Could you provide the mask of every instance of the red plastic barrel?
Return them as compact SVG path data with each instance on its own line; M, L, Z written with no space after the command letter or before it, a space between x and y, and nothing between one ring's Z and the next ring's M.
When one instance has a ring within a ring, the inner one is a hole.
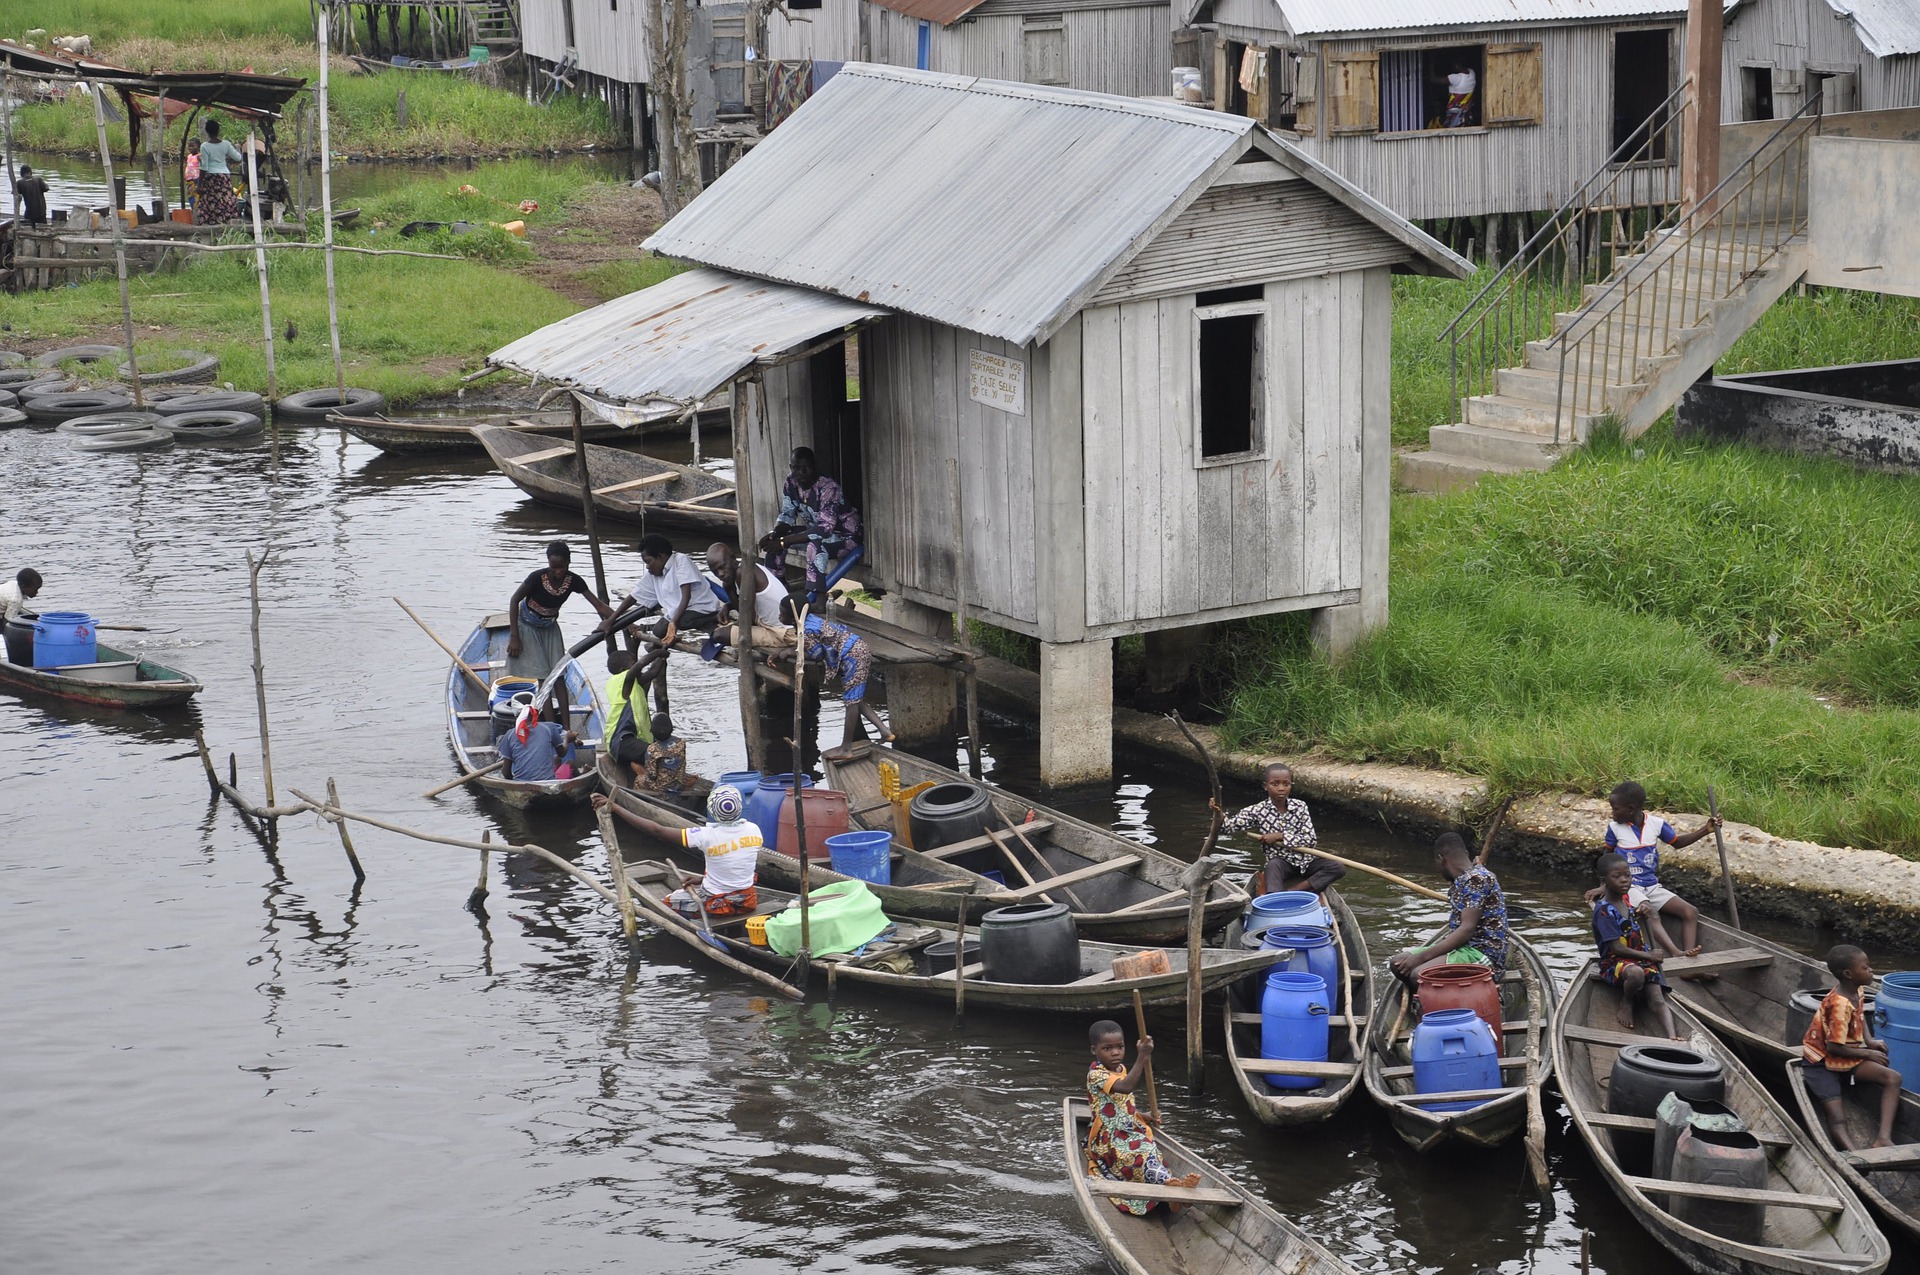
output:
M1430 1014L1440 1010L1460 1008L1472 1010L1488 1025L1497 1049L1503 1041L1501 1029L1502 1009L1499 990L1489 965L1438 965L1418 974L1418 993L1422 1014Z

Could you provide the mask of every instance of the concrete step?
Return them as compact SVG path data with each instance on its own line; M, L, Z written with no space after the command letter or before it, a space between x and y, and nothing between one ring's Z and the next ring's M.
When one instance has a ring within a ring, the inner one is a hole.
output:
M1612 384L1641 383L1674 355L1631 356L1622 349L1611 346L1592 351L1591 366L1597 376L1603 373ZM1526 343L1523 366L1557 376L1561 365L1561 347L1543 340ZM1566 361L1570 371L1577 355L1583 375L1589 367L1589 352L1585 343L1576 343L1568 349ZM1680 329L1682 347L1700 329Z
M1501 397L1530 401L1551 408L1563 400L1561 380L1557 366L1551 370L1528 367L1500 369L1495 376L1496 393ZM1607 378L1605 392L1610 402L1612 394L1629 392L1636 387L1634 381L1620 378L1604 363L1594 363L1591 373L1584 357L1575 368L1570 355L1568 373L1569 393L1573 383L1583 384L1588 376ZM1599 385L1591 387L1590 396L1602 393Z
M1570 443L1555 444L1551 438L1538 434L1479 424L1456 423L1429 428L1429 448L1433 454L1520 469L1545 470L1573 448Z
M1551 440L1556 435L1555 410L1553 404L1498 395L1484 395L1467 398L1462 406L1466 423L1533 434ZM1562 409L1558 434L1564 440L1576 440L1584 436L1584 422L1590 422L1594 413L1576 413L1568 409Z
M1538 471L1534 466L1515 466L1435 452L1402 453L1398 459L1397 482L1402 489L1416 492L1441 493L1469 488L1487 474L1520 474Z

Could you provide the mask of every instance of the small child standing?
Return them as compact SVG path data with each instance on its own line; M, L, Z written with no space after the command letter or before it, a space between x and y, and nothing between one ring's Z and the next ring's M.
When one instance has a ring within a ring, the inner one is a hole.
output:
M1304 890L1319 894L1345 874L1344 865L1310 853L1317 845L1317 836L1306 802L1290 796L1294 778L1291 768L1283 762L1272 762L1266 766L1262 782L1267 798L1230 815L1210 800L1212 811L1226 817L1221 826L1222 833L1250 833L1264 846L1265 859L1254 879L1253 895L1284 890Z
M666 713L655 713L650 722L652 741L647 747L643 772L635 784L640 790L676 795L682 791L686 777L686 742L674 736L674 725Z
M1130 1068L1125 1063L1126 1047L1124 1029L1111 1019L1095 1022L1088 1033L1092 1059L1085 1086L1093 1114L1086 1147L1088 1173L1113 1181L1172 1185L1190 1188L1200 1185L1200 1175L1194 1172L1175 1180L1159 1156L1153 1130L1153 1118L1138 1112L1134 1095L1154 1050L1151 1036L1138 1041L1135 1061ZM1143 1217L1155 1207L1156 1201L1116 1198L1112 1201L1121 1211Z
M1843 944L1830 949L1825 963L1838 982L1826 995L1802 1040L1802 1063L1808 1090L1820 1105L1834 1143L1846 1151L1858 1150L1848 1132L1844 1108L1843 1085L1865 1081L1882 1087L1878 1131L1872 1147L1891 1147L1893 1126L1899 1111L1902 1077L1889 1066L1887 1044L1868 1037L1868 1018L1861 1005L1863 990L1876 979L1868 957L1861 948Z
M1635 1029L1633 1005L1643 1000L1652 1011L1663 1035L1671 1039L1678 1039L1667 1001L1667 988L1660 966L1665 957L1651 950L1641 927L1642 918L1629 901L1633 873L1627 859L1618 853L1602 854L1597 865L1603 880L1601 895L1594 905L1592 927L1599 951L1599 973L1602 980L1618 988L1622 996L1617 1021L1626 1031Z
M1611 817L1604 838L1607 850L1623 856L1631 866L1632 882L1629 905L1647 918L1649 932L1669 956L1696 954L1698 910L1658 881L1661 842L1678 849L1694 844L1723 823L1717 814L1688 834L1677 834L1670 823L1646 810L1646 792L1640 783L1626 780L1615 787L1608 796ZM1678 944L1668 938L1661 917L1679 921L1681 932Z

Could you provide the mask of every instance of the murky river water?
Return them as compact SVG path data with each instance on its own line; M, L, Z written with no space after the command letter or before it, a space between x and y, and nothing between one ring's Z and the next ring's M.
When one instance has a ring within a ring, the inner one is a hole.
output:
M585 815L519 821L467 793L418 798L452 773L440 703L446 660L390 600L404 598L453 642L505 597L556 533L581 541L577 520L529 504L482 460L399 462L324 432L293 433L273 472L266 447L91 457L47 432L0 432L7 477L0 571L35 564L49 581L42 603L163 630L127 643L194 672L208 688L188 715L113 715L0 695L0 953L8 972L0 1009L0 1268L35 1273L293 1271L983 1271L1045 1274L1106 1269L1072 1205L1057 1152L1059 1100L1085 1072L1084 1021L951 1015L866 997L774 1003L668 940L650 937L629 969L612 912L570 879L532 863L494 864L490 920L463 911L477 856L363 829L354 833L370 879L356 892L333 830L291 819L273 856L207 791L190 737L196 723L259 793L243 550L269 547L263 627L278 792L338 781L347 805L449 835L512 834L597 863L597 840ZM1554 1206L1527 1197L1521 1151L1419 1158L1361 1097L1324 1128L1276 1134L1250 1118L1217 1064L1199 1103L1183 1098L1178 1016L1164 1015L1161 1088L1168 1126L1366 1271L1573 1272L1584 1229L1591 1230L1594 1271L1658 1275L1679 1269L1617 1204L1549 1101ZM1188 855L1199 842L1205 795L1134 760L1113 789L1074 810ZM741 752L732 674L678 660L673 701L695 767L733 769ZM1585 957L1576 887L1508 869L1510 893L1537 913L1524 929L1563 975ZM1350 874L1346 892L1370 932L1376 963L1440 919L1439 907ZM1420 848L1321 811L1328 845L1414 874L1427 872ZM1029 786L1034 752L1021 730L999 723L990 740L998 774ZM629 533L608 550L616 583L641 569ZM1766 927L1774 936L1818 950L1824 935Z

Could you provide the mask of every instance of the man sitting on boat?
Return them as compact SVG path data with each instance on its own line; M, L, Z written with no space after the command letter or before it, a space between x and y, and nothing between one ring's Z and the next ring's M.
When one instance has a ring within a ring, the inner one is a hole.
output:
M614 614L591 590L584 579L570 572L570 549L564 541L555 541L546 545L547 569L530 574L511 596L508 608L510 631L507 649L508 674L543 680L568 658L557 618L562 605L575 594L585 597L601 615L603 623Z
M1842 1086L1863 1081L1882 1088L1877 1134L1872 1147L1893 1146L1893 1130L1901 1105L1902 1075L1890 1067L1888 1045L1868 1036L1868 1016L1862 1007L1862 994L1876 979L1867 954L1857 946L1842 944L1831 948L1825 962L1838 984L1826 994L1802 1040L1802 1060L1807 1088L1820 1105L1834 1143L1847 1151L1859 1150L1848 1130Z
M776 630L784 626L779 605L789 594L780 576L757 563L748 563L728 544L717 542L709 546L706 556L708 570L718 583L721 602L719 618L723 624L732 615L745 616L749 609L742 601L745 570L750 567L753 574L752 623L758 628ZM766 643L756 634L756 646Z
M643 613L657 613L667 620L659 639L661 646L670 647L682 629L712 631L721 605L705 575L696 567L689 555L675 551L666 536L649 532L639 543L645 569L621 599L618 610L626 611L630 604L640 607Z
M783 485L781 510L774 528L760 542L767 566L777 572L784 570L788 548L801 545L808 591L813 598L835 577L863 557L860 513L847 503L840 483L820 473L812 449L798 446L790 456L790 472ZM840 570L833 568L837 558Z
M635 782L640 782L645 776L648 751L654 737L646 708L646 681L631 652L616 648L608 653L607 664L610 675L606 685L606 750L613 761L628 767Z
M1197 1172L1175 1180L1159 1155L1152 1126L1153 1117L1138 1112L1135 1096L1154 1048L1151 1036L1138 1040L1136 1057L1130 1068L1125 1064L1126 1044L1123 1028L1111 1019L1093 1023L1088 1034L1093 1059L1085 1081L1092 1114L1086 1149L1088 1173L1111 1181L1174 1185L1191 1189L1201 1183ZM1142 1217L1158 1205L1156 1201L1114 1197L1113 1204L1123 1212Z
M1390 970L1411 988L1416 986L1421 970L1441 964L1475 964L1491 966L1496 980L1504 974L1510 945L1504 894L1495 873L1473 859L1463 839L1456 833L1446 833L1436 840L1433 852L1436 865L1450 883L1448 897L1450 912L1447 933L1430 947L1400 952L1390 959Z
M1317 846L1317 836L1306 802L1292 797L1293 771L1283 762L1272 762L1266 767L1263 784L1267 798L1225 818L1221 833L1250 833L1265 847L1265 859L1252 884L1253 895L1283 890L1302 890L1320 894L1345 874L1346 868L1338 862L1308 853ZM1213 810L1225 817L1226 812L1210 801Z
M754 912L757 907L757 858L763 842L759 827L744 818L744 801L737 787L724 784L715 786L707 798L708 824L700 828L674 828L633 812L597 793L590 798L595 810L610 810L615 816L654 839L703 851L704 878L668 895L667 902L686 917L723 916Z
M0 585L0 622L8 622L23 618L35 618L27 607L27 603L38 595L43 585L43 579L37 571L31 568L24 568L17 573L14 579Z
M515 782L552 782L559 778L558 768L569 747L579 742L577 736L557 723L541 719L536 707L530 704L520 710L514 727L500 737L496 746L500 757L507 762L507 776Z

